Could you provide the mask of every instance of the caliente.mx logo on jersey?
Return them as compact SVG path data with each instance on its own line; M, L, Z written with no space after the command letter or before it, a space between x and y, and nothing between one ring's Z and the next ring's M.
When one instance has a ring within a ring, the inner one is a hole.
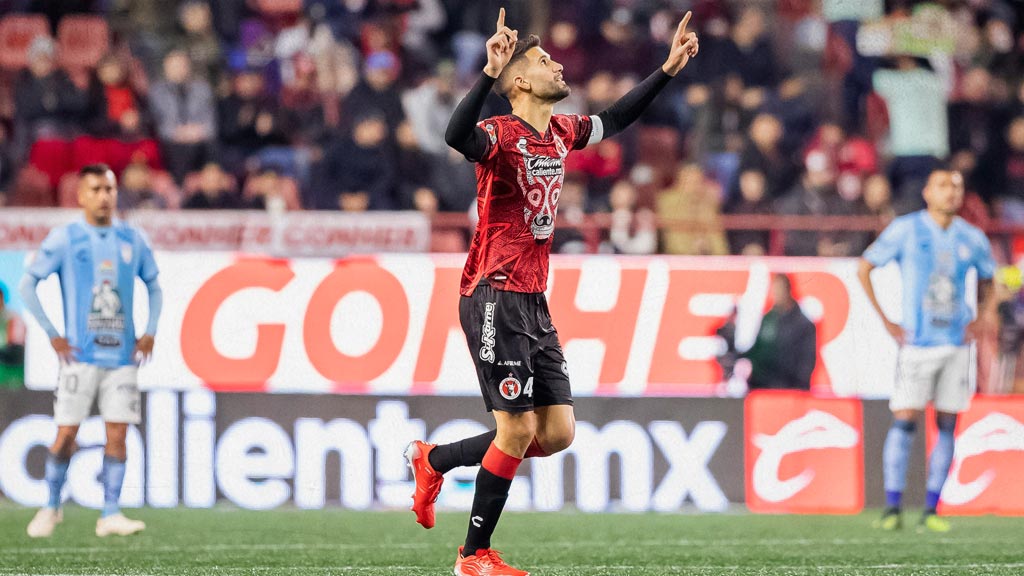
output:
M519 185L527 200L527 205L524 209L524 220L531 225L531 233L538 242L546 241L553 234L555 217L557 210L558 199L562 185L564 170L564 159L569 152L561 139L555 134L554 139L559 157L538 156L530 152L526 137L519 138L516 146L523 158L523 165L519 167L517 175Z

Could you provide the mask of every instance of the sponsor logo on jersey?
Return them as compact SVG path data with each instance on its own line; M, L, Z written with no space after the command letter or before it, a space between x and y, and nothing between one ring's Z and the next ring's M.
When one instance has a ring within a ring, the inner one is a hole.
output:
M519 397L522 391L522 386L519 380L515 378L511 373L509 376L502 380L499 384L499 392L506 400L514 400Z
M87 323L88 330L93 332L104 331L108 332L113 331L122 332L125 327L125 320L120 296L109 280L105 280L103 283L93 288L93 296ZM102 346L119 346L120 342L117 338L106 335L95 339L96 343ZM118 340L115 345L114 340Z
M747 436L746 472L748 506L755 512L817 512L856 513L863 507L863 466L861 404L853 399L817 399L803 393L770 392L751 393L746 402Z
M494 350L495 342L494 313L495 315L495 303L491 302L486 302L485 307L484 320L481 332L481 341L482 345L479 352L480 359L486 362L494 363L495 359L495 354Z

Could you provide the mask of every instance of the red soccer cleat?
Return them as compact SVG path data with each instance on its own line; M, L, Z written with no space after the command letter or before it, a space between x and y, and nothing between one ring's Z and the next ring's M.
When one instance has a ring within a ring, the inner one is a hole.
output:
M529 572L520 570L507 565L500 557L501 552L493 549L482 549L477 551L475 555L467 557L462 557L463 547L459 546L459 551L453 572L455 576L529 576Z
M435 448L436 444L429 444L418 440L410 443L405 452L405 457L413 473L415 481L415 490L412 496L413 502L411 509L416 515L416 521L428 530L435 526L435 511L434 504L437 499L445 477L434 469L429 463L428 454Z

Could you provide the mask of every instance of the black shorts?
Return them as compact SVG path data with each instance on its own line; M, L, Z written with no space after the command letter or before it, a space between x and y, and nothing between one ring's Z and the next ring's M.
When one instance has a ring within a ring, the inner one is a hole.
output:
M481 283L470 297L461 297L459 308L460 321L476 367L479 382L487 411L524 412L542 406L573 404L566 362L543 293L523 293L497 290L485 283Z

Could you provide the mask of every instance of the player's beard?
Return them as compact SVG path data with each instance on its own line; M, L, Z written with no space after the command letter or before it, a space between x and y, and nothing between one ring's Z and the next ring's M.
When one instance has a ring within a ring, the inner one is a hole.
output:
M572 93L569 84L556 82L552 84L550 92L543 94L542 96L544 101L555 103L559 102L567 97Z

